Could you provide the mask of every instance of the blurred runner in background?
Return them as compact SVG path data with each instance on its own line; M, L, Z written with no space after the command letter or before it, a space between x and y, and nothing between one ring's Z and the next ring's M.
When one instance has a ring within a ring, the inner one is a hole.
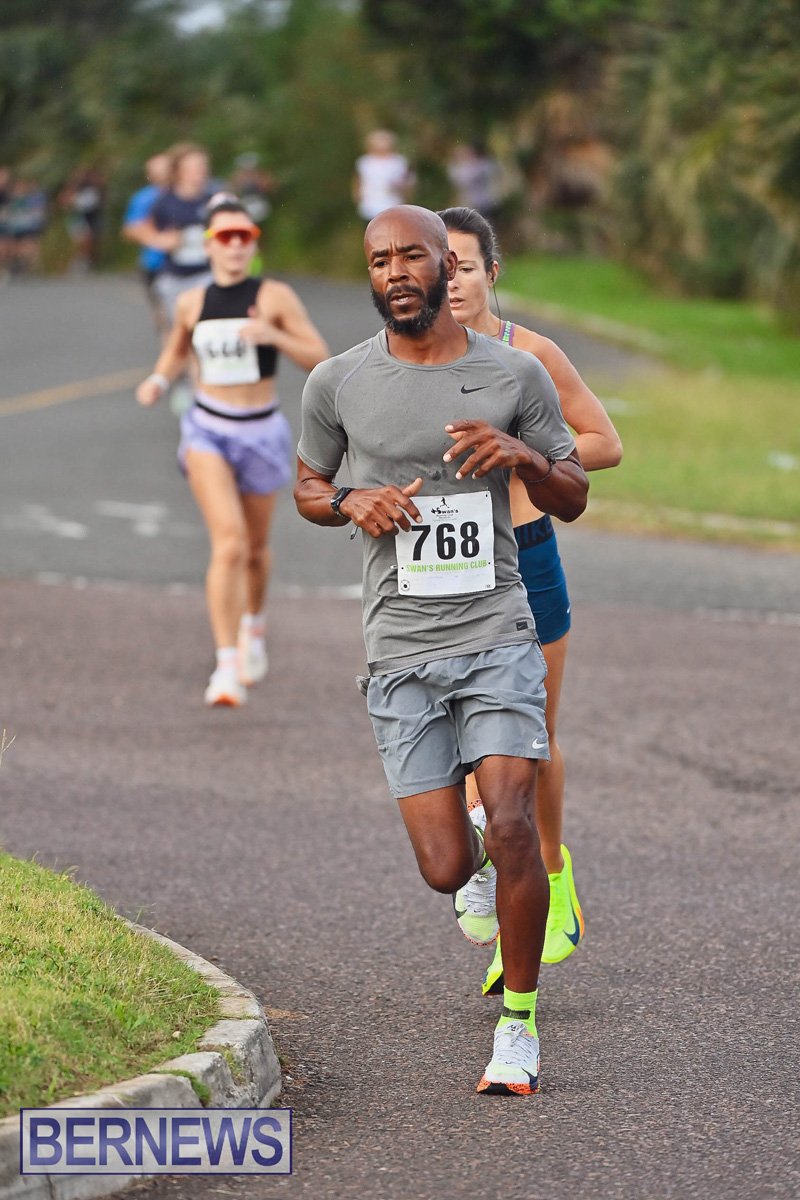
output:
M141 246L138 262L148 301L152 309L157 330L164 336L168 330L168 324L155 288L155 282L166 260L166 252L152 247L143 242L140 232L140 223L149 218L156 201L168 183L170 167L167 153L160 153L150 157L145 164L145 175L148 182L131 196L123 218L122 235L128 240Z
M366 153L356 160L353 184L353 195L359 215L368 222L383 211L395 205L404 203L410 199L415 185L415 179L407 159L396 151L396 136L388 130L375 130L366 137Z
M261 166L260 157L256 152L247 152L237 156L234 162L234 171L230 183L231 189L239 198L254 223L262 227L272 211L271 196L275 189L275 181L273 176ZM251 274L259 275L263 269L263 263L260 247L251 264Z
M12 239L9 224L9 214L8 210L11 193L11 170L7 167L0 167L0 281L4 281L7 277Z
M96 267L99 261L106 186L104 177L96 167L82 167L75 172L59 196L59 203L66 212L68 230L72 245L71 268L83 274Z
M447 166L448 177L455 190L457 204L474 209L489 220L493 219L499 208L501 196L501 175L498 163L488 152L484 144L479 141L456 146Z
M165 253L165 259L153 285L170 323L174 318L177 298L182 292L211 283L211 275L204 242L204 215L211 193L208 155L201 146L191 143L180 143L167 151L168 170L166 184L147 215L127 225L126 236L142 245Z
M178 297L185 291L206 286L211 282L211 273L204 243L206 209L212 194L208 155L202 147L193 143L181 143L167 150L168 170L167 185L156 199L148 216L128 226L128 236L149 248L164 251L165 257L153 284L156 300L169 327L174 321ZM170 407L180 417L191 404L191 393L194 380L194 362L190 364L191 383L182 378L176 380L170 396Z
M234 162L234 171L230 181L231 190L238 196L251 219L258 225L263 225L270 214L272 207L270 197L275 188L275 180L261 165L260 156L254 152L247 152L237 156Z
M9 269L12 275L21 275L37 269L40 263L42 238L47 224L47 195L32 179L25 177L14 177L11 182L6 207L6 229L10 239L9 252Z

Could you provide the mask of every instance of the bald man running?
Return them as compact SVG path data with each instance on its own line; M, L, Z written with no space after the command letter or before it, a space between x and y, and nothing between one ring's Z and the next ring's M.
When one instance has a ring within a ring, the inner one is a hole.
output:
M386 325L378 335L313 369L305 387L295 500L302 516L319 525L342 526L352 522L363 531L363 616L369 675L363 685L390 792L397 800L423 877L434 890L453 894L458 925L472 942L489 945L501 931L505 972L504 1007L495 1032L493 1055L476 1089L486 1094L533 1093L539 1087L539 1044L535 1020L538 974L549 900L548 880L540 853L533 811L537 761L548 756L545 719L544 662L520 577L508 497L509 472L515 469L539 509L570 522L585 508L588 486L548 373L535 358L457 324L450 310L446 290L458 262L438 216L417 206L397 206L377 216L366 229L365 244L374 302ZM484 804L469 817L465 806L464 778L474 768ZM346 458L353 487L339 487L334 476Z

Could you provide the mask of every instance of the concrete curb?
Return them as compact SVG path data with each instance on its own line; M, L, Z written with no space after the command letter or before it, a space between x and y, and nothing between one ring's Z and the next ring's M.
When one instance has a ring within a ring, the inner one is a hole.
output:
M280 1067L264 1011L252 993L205 959L177 943L145 927L126 922L133 931L161 942L220 993L221 1019L200 1038L198 1051L169 1060L146 1074L114 1084L98 1092L61 1100L51 1108L197 1108L204 1107L192 1082L197 1084L207 1107L268 1108L279 1096L282 1084ZM127 1178L96 1175L19 1175L19 1116L0 1119L0 1200L86 1200L115 1194L144 1178L140 1175Z

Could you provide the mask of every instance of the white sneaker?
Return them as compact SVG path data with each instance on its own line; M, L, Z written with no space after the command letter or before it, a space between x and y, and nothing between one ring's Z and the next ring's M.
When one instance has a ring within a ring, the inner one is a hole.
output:
M239 680L235 666L225 666L217 667L210 677L204 698L207 705L212 706L224 706L237 707L246 703L247 697L246 689Z
M508 1020L501 1018L501 1022L495 1030L493 1055L475 1091L491 1095L535 1095L539 1090L540 1058L538 1037L531 1033L524 1021Z
M264 679L268 671L268 657L263 637L254 637L249 626L242 621L239 628L238 639L238 663L239 681L246 686L252 686Z
M477 945L487 945L492 943L498 935L499 927L496 910L496 869L488 860L453 897L455 915L461 931L468 940ZM469 813L470 819L482 837L486 822L486 814L482 804L478 804Z

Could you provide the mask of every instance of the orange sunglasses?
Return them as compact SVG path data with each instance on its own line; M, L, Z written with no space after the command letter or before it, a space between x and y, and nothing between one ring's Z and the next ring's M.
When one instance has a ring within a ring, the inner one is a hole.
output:
M206 239L215 239L220 241L224 245L230 245L235 239L239 239L243 245L248 245L260 236L261 231L258 227L252 226L242 228L224 228L216 230L212 229L207 230L204 235Z

